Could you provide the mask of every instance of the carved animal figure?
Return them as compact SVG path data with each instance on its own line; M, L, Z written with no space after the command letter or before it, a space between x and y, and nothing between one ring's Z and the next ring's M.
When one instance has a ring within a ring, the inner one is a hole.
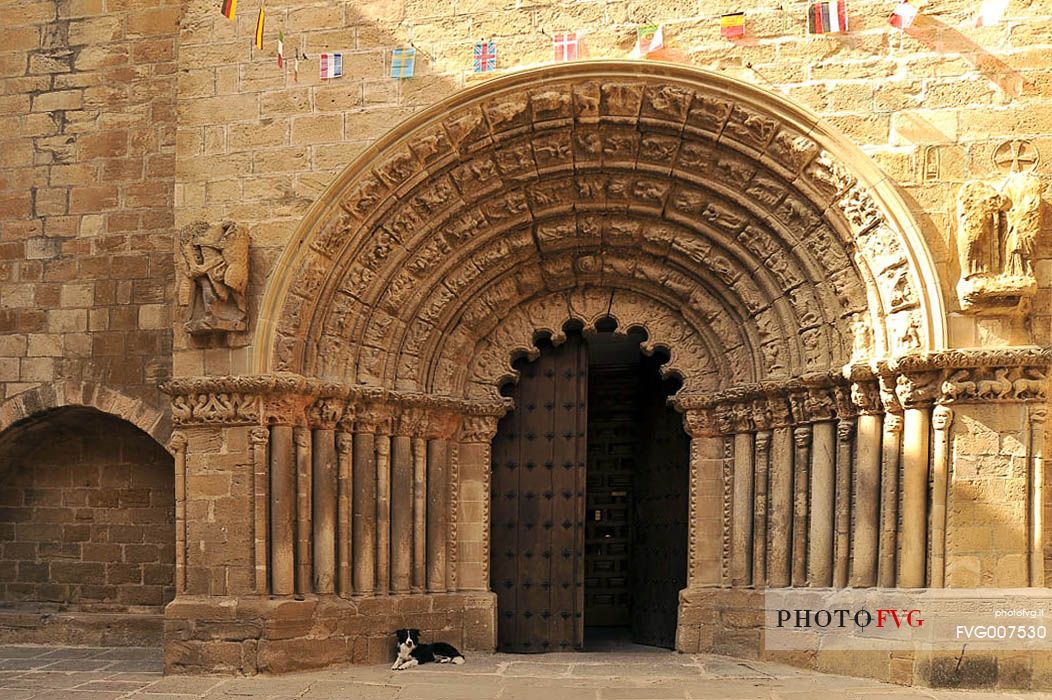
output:
M947 399L954 401L975 396L977 391L977 387L976 382L968 380L970 374L970 370L962 369L955 372L946 379L941 385L941 390Z
M1007 379L1008 368L998 368L994 370L994 379L980 380L977 384L977 394L979 398L986 399L1002 399L1007 397L1012 392L1013 386L1012 382Z
M1000 272L992 269L992 252L996 240L998 216L1008 208L1008 200L987 183L978 181L964 183L958 192L957 205L958 229L958 251L963 278L967 279L981 273Z
M1037 369L1026 369L1023 376L1021 376L1012 382L1012 396L1015 398L1033 398L1043 396L1045 392L1046 382L1046 375Z
M180 303L190 306L190 316L185 329L191 333L206 333L214 331L243 331L247 326L247 309L248 257L249 239L247 231L229 221L214 226L202 221L186 226L180 233L180 261L184 281L180 295Z

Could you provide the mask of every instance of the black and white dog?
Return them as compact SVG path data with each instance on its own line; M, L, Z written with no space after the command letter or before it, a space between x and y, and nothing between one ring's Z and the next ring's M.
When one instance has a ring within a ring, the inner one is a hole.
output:
M398 629L396 633L398 644L398 655L391 670L404 670L418 665L432 662L461 664L465 661L464 657L456 648L449 644L440 642L432 644L420 644L420 631L416 629Z

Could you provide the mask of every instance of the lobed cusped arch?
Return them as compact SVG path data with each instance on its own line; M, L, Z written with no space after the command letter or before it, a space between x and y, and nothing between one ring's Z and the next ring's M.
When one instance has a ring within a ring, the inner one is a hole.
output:
M256 337L256 372L289 371L330 380L465 397L494 397L497 383L511 376L512 353L527 350L537 329L558 333L567 319L590 324L609 315L623 328L640 326L672 355L667 370L681 375L687 392L709 392L740 384L834 370L849 362L946 347L945 317L935 269L922 237L893 186L859 149L805 110L770 92L717 74L675 65L599 61L524 71L464 91L411 118L375 144L339 177L310 211L277 266L265 295Z

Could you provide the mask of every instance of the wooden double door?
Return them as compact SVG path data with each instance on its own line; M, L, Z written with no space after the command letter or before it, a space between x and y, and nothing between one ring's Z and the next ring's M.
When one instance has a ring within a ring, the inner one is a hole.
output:
M493 444L491 547L491 584L498 597L498 649L505 652L536 653L586 648L586 627L625 627L635 642L673 648L679 592L686 584L689 443L676 414L666 407L655 364L645 358L631 367L590 366L587 340L572 334L561 346L544 348L538 359L520 368L520 380L513 390L515 409L502 420Z

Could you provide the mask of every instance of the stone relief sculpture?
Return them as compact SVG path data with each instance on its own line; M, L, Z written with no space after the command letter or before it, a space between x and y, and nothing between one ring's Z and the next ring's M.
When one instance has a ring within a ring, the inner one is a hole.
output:
M179 235L177 259L183 274L180 283L179 303L190 307L189 316L184 329L193 336L203 336L234 331L246 331L248 324L246 293L248 278L248 260L249 238L247 231L231 222L212 224L205 222L196 222L183 228Z
M989 311L1022 310L1021 303L1036 293L1037 286L1033 268L1034 249L1040 229L1041 202L1040 195L1041 182L1032 172L1013 172L1000 183L977 181L965 183L959 190L957 200L957 244L962 276L956 288L962 308L976 312Z

